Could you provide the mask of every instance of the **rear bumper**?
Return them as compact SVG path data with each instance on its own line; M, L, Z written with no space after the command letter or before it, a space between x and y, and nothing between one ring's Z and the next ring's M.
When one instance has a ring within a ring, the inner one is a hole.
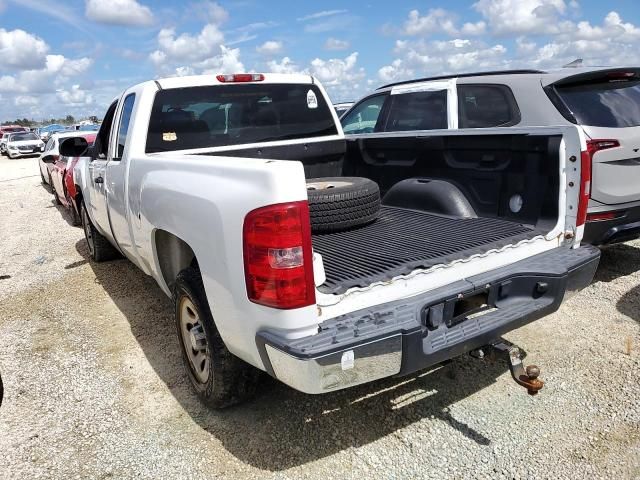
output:
M302 392L317 394L341 389L386 377L405 375L437 364L488 344L505 333L556 311L568 292L582 289L592 281L599 261L600 252L592 246L583 246L577 249L558 248L502 268L446 286L418 296L352 313L324 322L316 335L294 340L286 340L269 331L258 332L257 343L267 371L282 382ZM487 307L483 313L459 314L461 306L468 298L485 298Z
M640 205L635 207L623 209L624 215L619 218L609 220L587 221L584 233L583 242L595 245L603 245L623 242L635 239L640 237Z

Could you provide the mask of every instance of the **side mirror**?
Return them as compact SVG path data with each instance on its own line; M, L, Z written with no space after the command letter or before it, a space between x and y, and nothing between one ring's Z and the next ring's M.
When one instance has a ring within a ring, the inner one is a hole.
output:
M88 143L86 139L82 137L70 137L62 141L59 146L59 151L61 156L71 157L75 157L84 156L88 148Z

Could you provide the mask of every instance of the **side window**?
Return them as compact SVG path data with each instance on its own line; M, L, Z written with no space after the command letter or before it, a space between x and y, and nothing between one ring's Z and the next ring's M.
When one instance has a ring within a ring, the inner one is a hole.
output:
M54 147L54 143L55 143L53 139L49 139L46 145L45 150L45 151L49 151L53 149Z
M135 100L135 94L130 94L124 99L118 130L117 158L120 159L124 152L126 144L128 129Z
M383 94L371 97L365 100L353 108L341 121L344 133L349 134L373 133L379 116L385 101L388 95Z
M520 122L520 113L511 90L505 85L470 85L458 85L458 104L459 128L483 128L514 125Z
M95 159L107 159L110 133L115 113L117 102L115 102L110 105L104 118L95 140L92 157Z
M421 130L444 129L448 129L447 100L447 90L439 90L437 91L425 91L392 95L387 121L382 131L406 131Z

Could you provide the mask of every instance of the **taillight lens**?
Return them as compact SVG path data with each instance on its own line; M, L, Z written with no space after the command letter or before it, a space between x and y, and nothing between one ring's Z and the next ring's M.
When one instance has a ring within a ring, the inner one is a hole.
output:
M251 211L245 218L243 230L245 277L248 297L250 301L267 306L282 309L294 309L315 304L315 292L309 211L307 201L302 201L268 206Z
M248 73L246 74L224 74L216 76L217 80L224 83L238 83L249 82L264 81L264 74L252 74Z
M577 216L576 225L580 226L585 224L587 215L587 210L591 192L592 168L593 156L599 151L620 146L619 141L614 139L595 139L587 141L587 150L581 153L581 174L578 209Z
M613 212L605 212L590 214L587 215L587 222L593 222L611 220L622 218L626 215L626 211L615 211Z

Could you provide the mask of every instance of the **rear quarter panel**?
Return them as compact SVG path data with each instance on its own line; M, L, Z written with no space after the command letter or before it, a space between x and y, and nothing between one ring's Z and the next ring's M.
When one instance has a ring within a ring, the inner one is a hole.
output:
M165 230L180 238L190 246L196 256L213 316L222 337L231 352L255 366L262 367L262 362L256 349L255 336L260 329L267 328L286 331L285 336L292 337L307 335L317 330L317 311L315 306L286 311L261 306L248 301L245 285L242 230L245 216L252 210L267 205L307 199L304 171L300 162L174 154L155 154L131 159L128 200L136 261L143 270L154 277L167 295L171 294L160 269L155 243L155 235L158 230Z

